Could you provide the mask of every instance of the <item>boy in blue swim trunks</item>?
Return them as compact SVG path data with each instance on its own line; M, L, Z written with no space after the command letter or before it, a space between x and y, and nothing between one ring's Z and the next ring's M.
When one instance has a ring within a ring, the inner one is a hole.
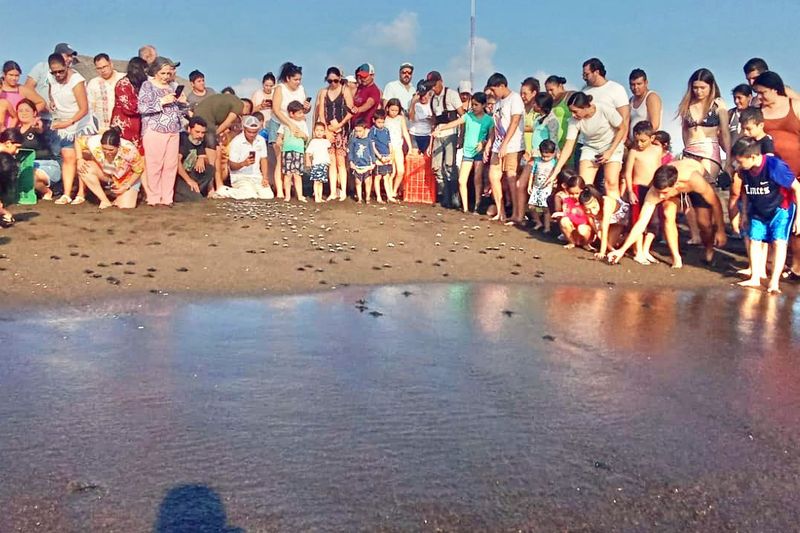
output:
M800 199L800 184L784 161L774 155L763 155L759 141L751 137L741 137L733 146L731 151L739 167L744 190L742 216L742 224L750 241L749 248L751 277L738 285L745 287L761 287L761 277L766 277L766 266L769 244L773 246L773 266L768 287L768 293L780 293L779 282L785 264L788 241L791 234L800 235L800 224L796 216Z

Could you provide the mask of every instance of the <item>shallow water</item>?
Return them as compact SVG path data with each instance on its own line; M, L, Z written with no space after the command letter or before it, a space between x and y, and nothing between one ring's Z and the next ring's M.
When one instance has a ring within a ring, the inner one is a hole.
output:
M162 294L86 307L0 313L0 531L254 531L463 530L794 530L800 515L796 494L800 481L800 302L788 296L772 297L753 291L686 292L458 284L351 289L307 296L193 301ZM368 309L354 307L363 298Z

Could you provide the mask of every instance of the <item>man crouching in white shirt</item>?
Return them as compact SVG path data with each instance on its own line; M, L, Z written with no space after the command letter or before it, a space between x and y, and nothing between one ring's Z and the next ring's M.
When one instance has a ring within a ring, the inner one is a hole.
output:
M229 147L229 163L232 188L224 187L215 195L218 197L240 199L274 199L274 194L269 184L268 175L268 154L266 142L258 133L262 125L256 117L250 115L243 117L243 131L231 140Z

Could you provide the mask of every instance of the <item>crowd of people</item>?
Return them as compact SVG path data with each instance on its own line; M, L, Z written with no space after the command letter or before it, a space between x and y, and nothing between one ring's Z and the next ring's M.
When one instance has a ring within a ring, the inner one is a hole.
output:
M20 150L35 151L34 184L38 196L61 205L97 201L100 208L134 208L142 198L150 207L213 198L307 201L307 184L315 202L344 201L352 193L356 202L402 202L410 158L430 157L440 206L487 214L498 222L550 233L556 227L565 246L592 249L597 257L616 263L631 249L633 259L644 266L657 261L650 248L661 237L666 241L675 268L682 267L677 220L684 215L690 234L689 245L703 245L705 262L712 263L716 247L725 247L729 235L745 239L750 263L743 286L759 288L771 262L767 291L778 292L780 279L800 280L800 225L796 216L800 187L800 99L761 58L750 59L743 67L746 82L732 89L733 107L728 109L712 72L701 67L690 76L676 115L681 122L683 148L675 158L670 137L662 128L662 98L649 87L646 71L636 68L629 75L630 98L624 86L607 78L606 68L597 57L583 62L583 90L567 91L565 77L525 78L517 90L501 72L490 76L481 92L462 81L454 91L434 69L414 83L414 64L400 64L397 78L379 90L372 64L361 64L347 77L341 67L329 67L315 99L304 87L302 67L289 62L263 76L261 87L251 95L238 95L228 86L217 94L197 69L189 73L187 86L175 80L178 64L146 44L120 73L105 52L93 57L96 76L87 82L73 67L78 55L68 44L59 43L47 60L34 66L22 83L22 68L14 61L4 62L0 101L0 170L6 180L14 176L14 156ZM13 216L3 208L2 223L13 224ZM720 189L730 190L726 207L720 200Z

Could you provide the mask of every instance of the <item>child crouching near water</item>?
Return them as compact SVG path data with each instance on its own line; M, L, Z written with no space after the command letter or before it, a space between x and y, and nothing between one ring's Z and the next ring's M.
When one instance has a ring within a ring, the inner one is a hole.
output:
M586 214L593 234L600 236L600 249L594 256L599 259L605 259L606 253L617 246L624 231L628 227L630 220L630 205L619 197L602 196L598 189L591 185L587 185L581 193L578 199Z
M282 124L278 130L277 144L281 147L284 196L284 201L288 202L291 198L291 189L293 183L298 200L305 203L307 201L303 194L302 181L302 175L304 168L304 162L305 144L308 139L308 129L304 117L304 108L302 103L298 101L292 101L287 105L287 110L292 127L288 128Z
M562 184L562 191L556 194L555 203L555 212L551 215L552 219L558 221L562 234L566 241L565 248L570 249L577 246L592 250L591 243L596 238L586 213L579 201L580 194L585 189L586 185L582 177L570 169L559 172L559 178Z
M762 278L766 278L766 269L767 257L770 245L773 250L773 266L768 287L768 293L780 293L779 283L785 263L789 238L791 234L800 235L800 222L797 218L797 212L800 208L800 185L786 163L776 156L763 154L759 141L750 137L741 137L733 146L731 151L738 165L744 191L741 219L749 240L750 272L752 277L738 284L744 287L760 287Z
M534 223L533 229L537 231L543 228L545 233L549 233L551 218L548 206L548 200L553 190L553 180L551 175L556 163L555 155L557 147L553 140L543 140L539 145L539 156L534 157L530 162L531 170L527 189L530 196L528 204L531 212L531 217Z
M354 125L354 132L349 141L348 148L350 167L354 174L356 190L357 203L362 203L363 199L363 194L362 189L365 182L366 185L366 200L369 204L372 187L372 174L375 164L375 159L372 147L371 139L364 119L357 119Z
M313 184L314 199L316 203L320 203L324 201L323 196L323 190L324 184L329 182L330 156L329 151L331 147L331 143L326 136L326 129L325 124L321 122L317 122L314 127L312 140L307 145L305 159L306 165L310 170L310 179Z

